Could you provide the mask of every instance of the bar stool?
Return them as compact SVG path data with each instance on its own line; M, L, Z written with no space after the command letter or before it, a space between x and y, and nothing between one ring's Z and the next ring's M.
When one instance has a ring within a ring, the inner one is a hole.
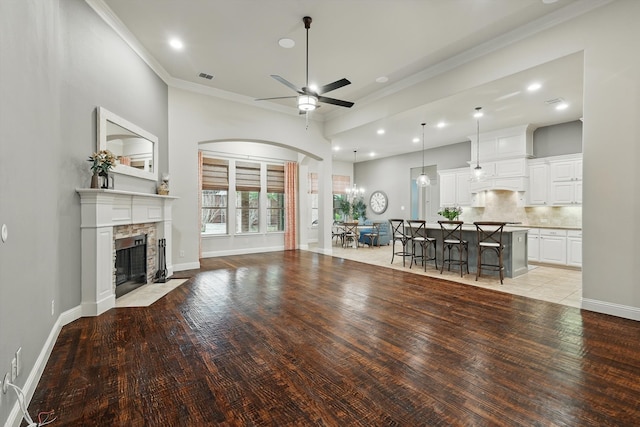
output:
M412 257L410 267L410 269L415 261L417 266L417 258L422 261L424 271L426 271L426 262L433 260L435 264L435 268L437 269L436 248L436 238L427 236L426 224L426 220L408 220L407 224L410 231L412 242ZM421 255L416 255L416 244L421 246ZM433 257L429 256L430 248L433 247Z
M477 232L478 247L477 248L477 259L476 282L481 274L481 269L487 269L493 271L499 271L500 283L503 284L504 275L503 254L504 246L502 242L503 229L506 223L502 222L496 222L487 221L483 222L474 222ZM497 264L492 264L482 260L482 256L488 251L496 254Z
M442 233L443 249L443 257L441 269L441 275L443 271L445 264L448 264L448 271L451 271L451 265L458 265L460 269L460 275L463 276L463 266L466 266L467 274L469 273L468 258L468 242L462 239L462 221L437 221L440 225ZM453 258L451 252L454 248L457 250L458 258Z
M404 219L388 219L391 228L392 238L392 258L391 263L393 263L394 257L396 255L403 257L403 266L406 266L405 261L405 257L411 256L411 253L407 251L407 245L411 238L405 231L405 223ZM396 252L395 248L396 240L402 244L402 251L398 251Z

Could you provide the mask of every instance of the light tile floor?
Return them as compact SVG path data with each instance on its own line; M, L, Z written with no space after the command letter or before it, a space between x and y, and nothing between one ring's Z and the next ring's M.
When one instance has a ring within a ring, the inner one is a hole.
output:
M171 279L164 283L152 283L144 285L116 299L116 308L129 307L144 307L149 306L164 296L168 293L184 283L188 279Z
M334 245L332 255L338 257L376 265L449 280L470 285L481 287L579 308L581 307L582 284L582 270L554 267L546 265L530 265L528 273L514 278L505 278L502 286L497 276L481 277L475 282L475 273L465 275L461 279L459 271L445 271L441 274L431 263L427 265L426 273L421 265L414 265L409 269L410 258L406 258L406 266L403 267L402 257L396 256L392 265L391 263L392 251L391 246L372 247L362 246L358 248L344 248ZM317 251L317 247L311 246L309 251ZM399 245L395 245L398 251Z

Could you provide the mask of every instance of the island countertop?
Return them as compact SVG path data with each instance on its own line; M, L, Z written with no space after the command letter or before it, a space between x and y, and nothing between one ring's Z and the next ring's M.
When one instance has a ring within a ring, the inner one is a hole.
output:
M528 228L534 227L512 226L505 226L503 230L503 242L504 248L503 253L504 275L510 278L524 274L528 272L528 257L527 238ZM475 225L472 223L465 223L462 227L462 236L464 240L468 241L469 268L469 272L475 274L477 266L477 234ZM426 223L427 236L436 238L438 265L441 266L442 252L442 233L439 223ZM485 272L483 269L483 276L485 276L498 273Z

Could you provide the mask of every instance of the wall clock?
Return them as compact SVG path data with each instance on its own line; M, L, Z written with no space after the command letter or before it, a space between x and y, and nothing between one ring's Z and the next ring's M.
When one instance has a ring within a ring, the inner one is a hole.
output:
M388 200L387 196L383 191L377 190L371 194L369 203L372 210L375 214L381 214L385 212L388 206Z

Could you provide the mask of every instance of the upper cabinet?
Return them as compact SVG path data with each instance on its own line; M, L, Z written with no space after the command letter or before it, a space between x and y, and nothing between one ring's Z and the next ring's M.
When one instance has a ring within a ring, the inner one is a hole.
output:
M524 125L491 132L481 133L479 139L480 147L477 146L477 135L468 136L471 141L471 163L476 163L478 157L481 165L485 162L499 160L518 158L528 158L533 156L533 132L535 128L531 125Z
M472 202L470 187L470 170L467 168L461 168L459 169L443 170L438 172L439 176L440 190L440 206L443 207L466 206L470 206Z
M529 190L527 194L528 205L534 206L539 205L543 206L548 204L548 199L549 175L548 171L549 165L543 162L541 163L530 163L529 168Z
M574 154L533 160L529 160L529 189L527 193L527 205L532 206L548 205L555 206L563 206L578 205L582 203L582 154Z
M550 204L555 205L574 205L582 203L582 165L583 161L581 155L550 159L549 162L550 186L549 192Z

